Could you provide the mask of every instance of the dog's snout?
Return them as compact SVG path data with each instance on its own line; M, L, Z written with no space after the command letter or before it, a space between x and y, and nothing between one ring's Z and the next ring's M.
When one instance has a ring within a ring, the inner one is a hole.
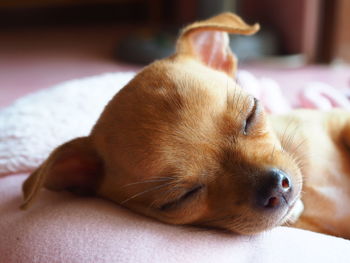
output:
M261 176L259 181L257 185L256 194L257 203L259 207L268 208L276 208L282 205L288 205L292 189L292 184L291 180L288 175L284 172L278 169L273 168L266 172Z

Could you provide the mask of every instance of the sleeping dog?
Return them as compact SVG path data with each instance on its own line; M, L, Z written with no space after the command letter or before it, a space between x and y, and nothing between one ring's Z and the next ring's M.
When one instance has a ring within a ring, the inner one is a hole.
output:
M89 136L75 139L56 148L42 165L23 184L24 200L22 208L28 207L37 195L41 187L56 191L67 190L80 194L93 194L113 201L134 211L170 224L188 224L223 229L242 234L254 234L279 225L286 224L305 229L350 238L350 159L348 147L350 143L350 114L338 110L326 113L314 111L294 111L287 115L275 116L267 115L258 100L241 89L234 80L237 62L229 47L228 33L249 35L258 31L259 25L248 26L240 17L230 13L224 13L207 20L194 23L184 28L177 41L176 54L150 64L135 76L107 105Z

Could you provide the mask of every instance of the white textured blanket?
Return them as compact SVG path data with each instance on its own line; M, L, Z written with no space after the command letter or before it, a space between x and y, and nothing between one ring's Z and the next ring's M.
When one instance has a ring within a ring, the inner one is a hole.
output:
M48 89L37 92L19 99L13 104L0 112L0 176L11 173L30 172L40 164L48 155L52 150L60 144L76 137L87 135L98 118L104 107L113 96L133 77L135 73L112 73L65 82Z

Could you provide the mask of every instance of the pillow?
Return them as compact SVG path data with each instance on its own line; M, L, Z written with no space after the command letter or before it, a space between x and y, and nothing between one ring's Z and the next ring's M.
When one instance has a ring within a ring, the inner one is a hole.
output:
M58 193L42 190L38 199L29 210L23 211L18 208L21 201L21 184L27 175L12 175L0 179L0 262L32 263L36 262L93 263L128 263L192 262L214 262L218 263L239 262L263 263L284 262L319 262L349 262L350 254L350 242L346 240L302 230L284 227L280 227L254 236L242 236L193 228L167 225L145 217L137 215L111 202L95 198L85 198L66 193Z

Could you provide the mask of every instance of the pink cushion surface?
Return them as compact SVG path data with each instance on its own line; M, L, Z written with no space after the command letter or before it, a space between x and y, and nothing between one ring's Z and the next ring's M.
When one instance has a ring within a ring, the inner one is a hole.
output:
M68 193L56 193L43 190L35 204L28 211L21 211L18 207L21 201L21 184L27 175L12 175L0 179L0 262L27 262L133 262L349 262L350 254L350 242L342 239L290 228L282 227L254 236L240 236L184 227L170 226L134 214L110 202L98 199L77 197Z

